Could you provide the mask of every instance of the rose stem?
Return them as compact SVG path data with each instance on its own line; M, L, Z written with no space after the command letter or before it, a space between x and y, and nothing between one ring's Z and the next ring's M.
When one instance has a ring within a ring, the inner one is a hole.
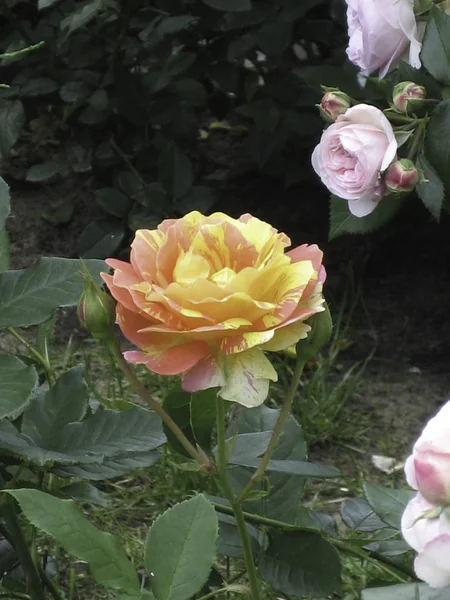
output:
M188 453L194 459L207 470L210 471L214 468L211 461L202 449L196 449L192 443L188 439L176 423L162 407L160 403L151 395L135 374L133 370L125 360L120 350L118 342L114 338L109 345L119 367L125 376L143 401L147 403L151 408L171 430L177 439Z
M226 473L227 461L227 457L225 437L225 418L224 401L219 397L217 397L216 404L217 442L217 468L222 490L225 496L230 503L234 514L243 550L245 563L251 591L251 596L252 600L260 600L260 585L256 568L254 563L250 540L246 524L242 507L235 495Z
M306 362L298 358L296 365L284 402L267 448L259 464L257 469L247 484L238 497L238 501L241 502L246 498L253 485L259 482L263 477L271 457L276 447L285 422L290 412L297 388Z

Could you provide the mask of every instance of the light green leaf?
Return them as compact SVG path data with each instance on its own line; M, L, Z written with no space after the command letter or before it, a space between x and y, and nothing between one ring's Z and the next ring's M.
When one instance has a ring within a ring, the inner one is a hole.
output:
M20 100L2 100L0 103L0 155L7 156L19 138L25 123L25 115L23 105Z
M78 423L71 423L63 427L48 449L73 456L88 456L99 455L105 458L123 455L151 451L162 445L166 440L159 417L154 413L146 409L137 407L126 411L115 411L100 409L93 415Z
M269 460L266 470L275 472L304 477L330 478L340 476L340 471L333 467L324 466L311 463L305 461L285 460ZM233 456L230 459L230 463L242 466L256 468L260 462L260 458L246 457L239 455L237 457Z
M41 258L31 267L24 270L10 271L0 275L0 329L12 326L27 326L41 323L47 320L58 307L76 306L84 288L84 284L81 274L80 260L57 258ZM108 269L102 260L86 260L85 264L95 279L99 282L99 273Z
M303 493L304 480L298 477L282 473L270 472L268 478L271 492L265 497L258 500L249 500L244 503L245 510L276 519L281 519L297 505ZM227 437L232 437L237 434L260 432L272 432L280 412L262 405L261 407L243 410L237 419L231 422L227 432ZM285 423L277 448L272 456L272 460L306 461L306 446L301 429L294 417L290 414ZM247 483L249 478L254 472L254 468L232 467L227 472L235 492L240 492ZM267 485L254 487L256 491L269 489ZM259 464L259 458L254 461Z
M409 490L393 489L366 482L364 485L364 493L367 500L374 511L384 522L399 530L402 515L408 502L416 493Z
M421 60L423 65L432 76L439 81L445 84L450 84L450 16L439 8L432 6L429 12L426 29L421 51Z
M134 567L122 550L116 538L111 534L102 532L86 519L72 500L61 500L43 492L31 489L8 490L18 502L26 518L36 527L54 538L66 551L79 559L88 563L96 582L108 588L119 589L133 593L138 593L140 589L139 581Z
M0 177L0 231L2 231L5 225L5 222L10 212L10 196L9 187L6 183L3 178Z
M200 493L195 497L174 506L160 516L151 527L146 544L144 563L147 571L151 578L152 592L158 600L187 600L199 591L207 579L216 555L216 547L218 532L218 520L214 509L209 501Z
M1 355L0 358L0 419L7 417L14 419L20 415L28 404L30 398L38 383L38 376L36 371L33 366L24 364L21 360L13 356Z
M23 416L22 425L22 434L27 435L35 444L44 448L52 449L60 434L63 427L68 424L83 419L87 409L89 396L87 386L83 376L83 369L78 366L62 374L57 381L55 386L46 391L42 390L34 396Z
M339 591L341 582L340 583L341 566L339 556L334 547L319 535L312 532L293 532L283 534L273 539L259 563L259 570L263 580L272 585L274 589L289 595L300 597L322 598L333 594Z
M360 531L371 532L388 527L388 525L381 520L378 515L376 515L372 508L364 498L350 498L343 501L340 508L340 513L343 520L347 527Z
M64 495L79 502L84 503L95 504L104 507L108 507L108 502L101 495L98 489L90 483L80 481L70 484L66 486L61 490Z
M243 557L243 550L239 534L236 523L236 519L230 515L218 513L219 524L218 543L218 553L223 556L227 556L235 558L239 558ZM260 537L262 540L262 532L250 524L246 524L252 550L255 556L258 556L260 549Z
M374 588L369 588L362 591L362 600L391 600L395 598L395 600L449 600L449 588L437 589L430 588L426 583L407 583Z
M160 459L160 454L154 451L150 451L128 455L116 456L111 458L107 458L100 464L91 463L69 466L57 466L51 470L60 477L66 477L70 478L74 477L92 481L100 481L115 478L138 469L149 467L156 463Z

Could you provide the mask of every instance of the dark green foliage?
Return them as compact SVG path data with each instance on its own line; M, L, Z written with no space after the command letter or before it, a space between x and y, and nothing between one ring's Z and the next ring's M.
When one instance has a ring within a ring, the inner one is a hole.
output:
M26 180L33 183L44 183L72 173L94 173L99 190L95 199L109 217L85 231L78 250L85 256L103 258L117 251L127 240L130 229L155 226L163 217L180 215L195 209L208 212L216 199L215 189L197 184L214 169L208 140L201 141L200 130L207 131L209 122L230 118L232 130L236 122L241 133L247 131L241 169L263 169L265 173L283 177L288 186L304 178L311 146L323 126L313 106L320 96L298 72L317 64L341 62L341 47L345 42L345 31L326 0L264 2L260 0L158 0L151 3L141 0L103 2L99 0L41 0L35 3L12 2L9 10L1 8L0 51L9 53L42 41L41 47L17 56L2 58L3 80L10 86L0 90L0 154L7 155L22 133L26 131L30 162ZM67 222L73 213L71 206L46 213L51 222Z

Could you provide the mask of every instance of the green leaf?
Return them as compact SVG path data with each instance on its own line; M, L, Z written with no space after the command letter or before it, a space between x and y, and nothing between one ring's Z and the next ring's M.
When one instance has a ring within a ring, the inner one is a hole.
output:
M166 440L159 417L154 413L146 409L137 407L126 411L116 411L100 409L80 423L70 423L60 429L58 436L47 449L54 451L78 457L99 455L104 458L150 451L162 445ZM83 459L77 462L83 463Z
M184 196L188 192L192 185L194 179L191 161L188 158L178 145L171 141L163 150L158 161L158 166L159 180L166 192L177 198Z
M450 84L450 16L439 8L432 6L428 16L426 29L421 51L421 60L423 65L432 76L439 81L445 84Z
M90 93L90 88L84 82L80 81L69 81L60 88L59 93L61 100L66 103L71 104L78 102L85 99Z
M252 4L251 0L203 0L204 4L205 4L217 10L227 12L239 12L248 11L252 9Z
M273 539L259 563L259 569L262 579L271 585L274 589L293 596L320 598L336 593L340 588L340 581L341 567L339 555L333 547L319 535L312 532L293 532L283 534Z
M162 35L168 35L176 33L186 28L190 25L198 20L198 18L193 16L187 15L179 15L175 16L164 17L159 23L157 28L157 32Z
M157 518L150 530L146 543L144 563L147 572L151 577L152 592L158 600L187 600L199 591L207 579L215 558L218 533L218 521L213 505L200 493L195 497L174 506Z
M61 429L67 424L81 420L87 411L89 395L86 383L83 376L83 368L75 367L61 375L54 386L47 391L41 391L34 396L23 416L21 432L32 440L38 446L51 450L61 433Z
M126 217L132 205L131 201L125 194L114 188L102 188L95 191L95 200L104 211L114 216L122 219Z
M24 364L21 360L13 356L4 355L0 355L0 419L8 417L14 420L23 412L26 407L33 392L37 386L38 382L38 376L36 371L33 366Z
M440 589L434 589L424 583L408 583L406 584L400 584L362 590L362 600L391 600L395 597L395 600L449 600L449 595L448 588Z
M237 530L236 519L230 515L218 513L219 526L218 535L218 553L224 556L239 558L243 558L243 551L238 529ZM246 527L249 535L251 548L254 555L258 556L260 549L260 545L259 541L262 536L262 532L255 527L247 523Z
M31 166L27 171L25 178L26 181L34 183L46 182L52 179L60 173L61 169L61 165L55 160L51 159L51 160L38 164Z
M266 470L275 472L304 477L331 478L336 477L340 475L340 471L333 467L318 465L304 461L288 460L269 460ZM242 466L255 468L259 465L260 459L249 456L247 457L240 455L236 457L232 455L230 459L230 463Z
M98 489L94 486L86 482L76 482L66 486L61 490L64 495L79 502L84 503L95 504L103 507L107 507L108 503L101 495Z
M193 435L198 445L207 452L211 447L211 437L216 421L216 404L215 400L218 392L213 388L191 394L190 405L190 424Z
M169 91L173 91L177 95L183 100L187 101L191 106L198 107L202 107L206 105L207 99L206 91L203 85L199 82L193 79L185 78L175 82L170 86Z
M56 323L56 310L53 315L45 322L38 326L36 340L36 348L44 357L48 357L50 352L50 347L53 340L55 331Z
M0 420L0 448L7 454L24 459L40 466L51 465L56 463L67 464L79 463L81 462L85 464L96 462L101 462L103 456L82 456L84 455L73 456L41 448L35 445L30 438L21 434L11 422L6 419Z
M5 271L9 270L10 266L10 254L9 237L7 231L4 229L0 229L0 274L5 272Z
M54 92L59 88L59 84L55 81L47 77L36 77L28 80L21 90L21 95L25 97L33 97L50 94Z
M20 100L2 100L0 103L0 154L3 156L7 156L19 138L25 123L25 115L23 105Z
M191 394L182 390L181 385L177 383L168 393L163 400L162 405L164 409L175 422L191 442L195 444L195 438L191 427L190 414L190 410ZM185 456L190 456L167 425L163 422L163 429L169 443L176 451Z
M343 501L340 508L340 513L343 520L347 527L360 531L370 532L385 528L387 527L387 524L381 520L364 498L351 498Z
M379 228L389 222L396 214L400 209L404 200L403 196L396 196L393 195L384 197L372 213L364 217L356 217L349 210L347 201L331 195L330 206L330 218L329 241L346 233L353 234L363 234L371 232Z
M450 100L445 100L436 107L428 122L426 139L425 140L425 154L429 163L435 170L438 176L442 181L447 191L450 191L450 170L448 166L450 163Z
M103 7L103 0L88 0L76 10L61 20L60 27L61 31L66 31L67 35L85 26L96 17Z
M114 255L122 243L125 235L123 223L116 219L105 218L103 219L98 219L88 224L79 237L77 244L77 248L78 254L85 258L106 258Z
M384 522L399 530L402 515L409 501L416 493L408 490L392 489L371 483L364 483L364 493L367 500L374 511Z
M9 215L10 211L10 194L9 187L4 180L4 179L0 177L0 231L2 231L5 225L6 220Z
M38 0L38 11L43 10L52 6L58 2L60 0Z
M31 267L27 269L7 272L0 275L0 329L12 326L28 326L41 323L50 318L55 310L60 307L68 307L77 305L84 288L84 284L81 274L81 265L79 260L59 258L41 258ZM93 260L86 260L85 264L98 283L100 281L99 272L108 270L103 261Z
M69 553L88 564L96 582L108 588L119 589L133 593L138 593L140 589L139 581L134 567L123 551L117 539L111 534L102 532L89 522L83 515L72 500L61 500L43 492L31 489L21 489L8 491L18 502L26 518L35 526L46 534L51 536Z
M260 432L246 433L236 435L226 441L231 450L229 460L230 463L235 464L239 464L240 459L245 462L246 460L260 457L266 450L272 435L272 431L264 431Z
M118 477L135 470L152 466L160 459L160 453L153 451L145 452L128 455L119 455L112 458L107 458L100 464L91 463L78 465L58 466L53 469L54 473L61 477L76 478L94 481L100 481Z
M292 42L292 33L293 23L279 19L265 24L253 35L262 51L269 56L280 57L286 49Z
M443 183L433 168L428 162L424 154L420 154L416 160L416 165L418 169L422 171L426 181L419 182L416 186L416 191L419 197L425 206L436 220L439 222L445 198L445 192Z
M175 204L177 210L184 214L186 214L194 210L197 210L203 214L209 211L214 203L216 198L211 188L204 186L192 186L188 193L184 196L178 199Z
M268 477L268 485L270 485L270 493L261 499L249 500L244 503L245 510L258 514L276 519L281 519L298 505L303 492L304 481L297 476L288 475L283 473L269 472ZM260 432L272 432L279 415L279 411L264 406L242 410L237 418L231 422L227 432L227 437L232 437L237 434ZM306 446L301 429L294 417L290 414L286 421L278 444L271 459L281 461L285 460L302 461L306 460ZM231 483L236 492L240 492L244 488L255 468L233 467L228 470L228 475ZM255 486L256 491L267 490L267 485ZM255 462L259 463L259 458Z

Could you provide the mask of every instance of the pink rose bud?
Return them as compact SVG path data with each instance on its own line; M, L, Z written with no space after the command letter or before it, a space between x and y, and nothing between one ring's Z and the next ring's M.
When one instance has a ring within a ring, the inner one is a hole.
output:
M423 101L426 96L426 91L424 87L409 81L398 83L394 88L393 93L393 104L397 110L403 113L409 113L419 109L423 106Z
M413 190L419 179L419 173L414 163L408 159L400 159L390 165L386 172L384 181L388 190L395 193L408 192Z
M96 284L86 267L83 264L84 270L85 290L82 295L78 307L78 316L81 326L88 330L95 339L102 340L106 340L111 338L113 334L113 328L116 316L115 303L111 297Z
M407 460L405 464L405 473L409 485L420 492L428 502L436 506L450 506L450 400L442 408L428 423L414 446L412 455Z
M328 122L334 122L337 118L339 116L345 113L351 104L350 96L338 90L330 90L325 93L320 103L319 108L322 118Z

